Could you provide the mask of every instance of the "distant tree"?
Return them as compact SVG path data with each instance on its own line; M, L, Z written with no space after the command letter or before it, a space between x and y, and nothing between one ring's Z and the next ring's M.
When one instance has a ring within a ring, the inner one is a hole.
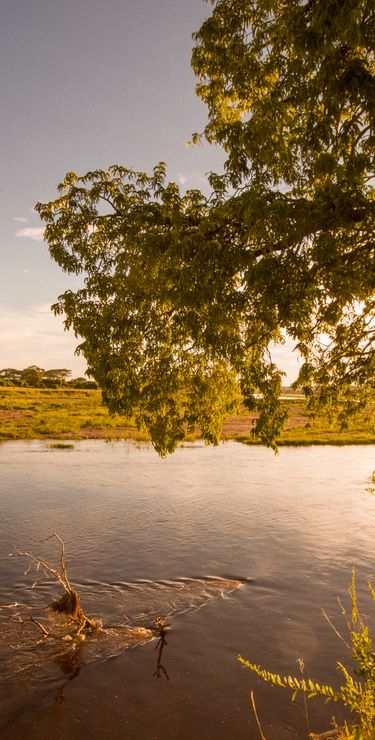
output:
M21 375L22 371L14 368L5 368L0 370L0 376L8 379L19 378Z
M90 172L81 178L70 172L59 187L59 198L36 208L47 225L45 235L52 256L65 272L85 274L84 288L63 294L54 308L83 339L80 348L87 360L89 373L98 381L110 410L135 415L139 424L147 427L160 454L172 451L187 427L198 424L206 441L218 442L222 418L243 397L247 407L260 413L254 432L263 443L273 446L285 418L279 402L282 374L272 360L269 348L289 335L304 359L298 382L308 396L311 409L336 415L342 422L375 398L375 368L374 153L375 84L374 79L374 6L370 0L216 0L212 14L196 34L192 65L199 79L197 93L208 105L207 139L222 146L227 154L224 175L210 174L211 196L194 189L182 195L177 184L166 182L164 165L158 165L151 176L119 167Z
M62 385L66 384L68 377L72 374L70 369L62 368L64 369L55 369L45 370L44 373L43 380L48 382L50 381L54 382L58 385Z
M35 365L32 365L22 370L21 374L21 378L22 384L27 386L34 387L39 387L43 379L44 374L45 370Z
M21 377L22 371L14 368L5 368L0 371L0 379L2 380L2 384L6 383L7 384L17 385L21 385Z
M76 388L87 389L97 389L98 387L97 383L94 381L84 377L78 377L69 381L69 386Z

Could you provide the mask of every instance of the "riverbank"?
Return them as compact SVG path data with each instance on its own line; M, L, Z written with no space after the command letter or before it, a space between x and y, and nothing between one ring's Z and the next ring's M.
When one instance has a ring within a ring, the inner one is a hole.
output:
M148 441L148 436L146 432L138 430L133 419L110 415L101 401L101 392L94 390L3 387L0 390L0 440L61 439L132 439L136 441ZM307 415L305 401L301 396L284 398L282 403L288 409L289 417L284 429L277 443L281 446L365 444L375 444L375 425L373 417L369 414L363 413L360 418L350 423L348 430L340 431L339 427L330 425L326 419L322 419L311 421ZM255 418L243 409L238 415L229 417L223 423L222 436L224 440L232 439L247 444L257 444L250 434ZM199 432L187 436L188 441L199 439Z

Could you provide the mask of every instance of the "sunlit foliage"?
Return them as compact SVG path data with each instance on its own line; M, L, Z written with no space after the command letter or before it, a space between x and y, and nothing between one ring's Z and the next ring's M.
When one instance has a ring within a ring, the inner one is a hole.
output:
M224 414L234 410L241 395L248 408L260 412L254 432L262 442L272 446L286 418L279 402L282 375L272 360L270 348L288 335L304 359L298 382L308 395L313 412L324 410L345 424L349 414L358 411L374 398L375 342L374 310L375 304L373 148L374 144L374 14L371 0L217 0L210 16L195 35L192 64L198 79L197 93L208 105L208 122L203 136L226 149L227 157L224 174L210 174L211 196L194 189L182 194L177 184L167 182L163 163L158 165L150 176L117 166L79 176L69 172L59 189L59 199L36 207L47 226L45 234L53 258L65 271L86 276L83 289L63 294L54 308L83 340L80 347L111 411L136 416L138 424L147 428L160 454L172 451L187 429L200 425L205 441L217 443Z

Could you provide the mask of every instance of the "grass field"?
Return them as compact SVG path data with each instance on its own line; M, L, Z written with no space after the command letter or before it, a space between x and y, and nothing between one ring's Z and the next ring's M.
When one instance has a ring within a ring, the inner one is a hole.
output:
M0 387L0 440L19 439L68 439L111 438L129 438L134 436L138 439L147 439L147 436L138 432L134 422L123 418L110 416L107 410L101 403L101 391L91 390L82 390L66 388L56 389Z
M101 402L101 392L95 390L23 388L0 387L0 440L29 439L69 440L80 439L132 439L140 441L149 439L146 432L137 430L133 420L118 416L111 416ZM312 422L306 415L304 398L292 397L283 401L289 412L289 417L284 430L278 441L278 445L345 444L375 444L375 421L372 415L364 414L350 425L348 430L342 432L336 427L331 427L325 419ZM234 439L249 444L257 443L250 434L254 418L244 410L236 416L228 417L223 424L223 439ZM187 436L188 440L199 439L199 432Z

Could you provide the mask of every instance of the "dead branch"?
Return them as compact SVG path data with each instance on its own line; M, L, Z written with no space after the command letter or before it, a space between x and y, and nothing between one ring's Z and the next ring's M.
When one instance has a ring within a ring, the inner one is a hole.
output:
M46 578L51 578L59 584L63 589L65 593L60 597L56 599L48 605L48 609L52 612L56 613L68 622L74 622L78 625L76 635L79 636L83 630L88 629L93 630L99 627L97 622L85 614L80 604L80 596L72 587L68 576L67 565L65 555L65 546L63 541L57 533L54 533L43 540L39 540L38 543L43 543L54 538L60 543L60 566L58 567L51 563L43 557L34 554L33 552L16 549L16 554L22 557L29 559L30 563L24 574L27 575L34 569L36 573L42 570ZM42 624L31 615L32 606L16 602L12 605L6 605L0 608L5 608L12 609L20 606L27 611L23 616L18 613L21 622L24 623L30 621L38 626L45 636L52 636ZM35 580L31 587L34 588L38 585L39 581Z

